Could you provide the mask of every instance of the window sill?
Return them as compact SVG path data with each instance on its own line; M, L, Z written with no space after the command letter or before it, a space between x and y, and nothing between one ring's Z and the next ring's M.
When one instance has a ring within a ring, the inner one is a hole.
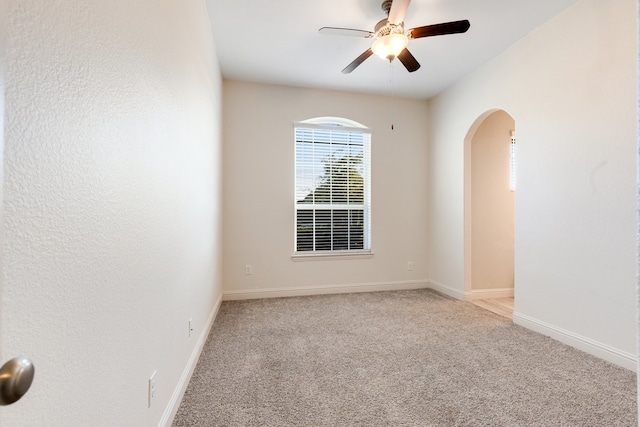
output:
M349 252L337 253L326 252L304 253L296 253L291 256L292 261L298 262L311 261L338 260L368 259L373 258L373 252L369 251L353 251Z

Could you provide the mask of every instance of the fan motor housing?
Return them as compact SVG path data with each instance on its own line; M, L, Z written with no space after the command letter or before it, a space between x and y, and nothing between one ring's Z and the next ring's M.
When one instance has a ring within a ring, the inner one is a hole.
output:
M389 24L387 19L383 19L377 23L374 29L375 38L379 38L391 34L403 34L404 30L403 23L397 25Z
M383 28L387 25L388 21L386 18L381 20L375 25L374 30L374 32L377 33Z

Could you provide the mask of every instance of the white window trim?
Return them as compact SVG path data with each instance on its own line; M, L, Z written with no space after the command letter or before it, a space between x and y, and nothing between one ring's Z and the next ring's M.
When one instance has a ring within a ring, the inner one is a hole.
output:
M363 259L368 259L373 258L374 254L371 250L350 250L346 251L330 251L302 252L296 252L291 257L292 260L297 262L312 261L321 261Z

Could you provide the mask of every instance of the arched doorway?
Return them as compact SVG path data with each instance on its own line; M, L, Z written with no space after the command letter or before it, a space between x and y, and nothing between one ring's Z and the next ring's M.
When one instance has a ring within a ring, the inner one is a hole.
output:
M513 311L514 283L515 211L515 194L510 184L513 171L512 145L515 129L515 120L506 111L497 109L488 111L479 117L471 127L465 140L465 292L478 305L510 318Z

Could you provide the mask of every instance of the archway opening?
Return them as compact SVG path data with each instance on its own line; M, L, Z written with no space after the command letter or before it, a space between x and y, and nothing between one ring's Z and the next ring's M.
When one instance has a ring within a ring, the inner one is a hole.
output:
M465 140L465 291L476 304L507 317L511 317L513 312L515 288L515 207L514 174L515 120L505 110L490 110L480 116L471 127Z

